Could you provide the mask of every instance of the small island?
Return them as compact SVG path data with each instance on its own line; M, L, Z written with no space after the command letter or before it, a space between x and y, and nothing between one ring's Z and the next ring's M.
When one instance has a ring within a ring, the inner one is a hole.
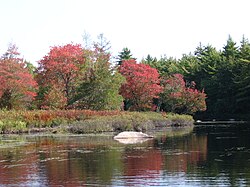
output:
M119 53L117 62L112 62L111 56L109 51L104 49L102 45L93 45L92 48L84 48L79 44L72 44L51 47L49 53L42 58L38 63L38 67L20 58L18 48L13 44L11 44L0 60L1 79L0 94L0 133L4 134L33 133L41 132L60 133L75 133L80 134L93 133L130 131L141 132L156 130L160 130L166 127L177 127L192 126L194 122L192 115L199 111L206 111L206 95L204 90L198 90L194 81L185 80L183 75L179 73L165 73L152 65L149 61L143 60L139 62L133 57L129 49L125 48Z
M115 111L102 111L80 110L34 110L32 111L0 111L0 132L4 134L33 133L43 132L52 133L65 133L84 134L95 133L112 132L116 133L124 131L130 131L143 132L163 129L167 127L192 127L194 123L193 117L189 115L170 114L153 112L137 112Z

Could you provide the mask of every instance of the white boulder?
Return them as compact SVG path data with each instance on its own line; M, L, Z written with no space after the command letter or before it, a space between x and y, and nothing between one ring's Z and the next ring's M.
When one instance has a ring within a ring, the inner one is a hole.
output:
M118 135L113 138L116 139L123 139L138 138L136 139L141 138L152 138L154 137L141 132L127 131L125 131L118 134Z

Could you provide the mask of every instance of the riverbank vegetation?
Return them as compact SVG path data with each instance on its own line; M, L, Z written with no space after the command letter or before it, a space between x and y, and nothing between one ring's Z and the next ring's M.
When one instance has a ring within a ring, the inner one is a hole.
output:
M38 63L38 67L22 59L15 44L10 46L0 59L0 107L1 113L0 124L1 132L26 131L30 129L61 126L63 123L68 131L76 132L122 130L149 130L152 121L153 126L162 120L162 113L173 113L185 115L193 115L205 118L222 118L238 116L250 116L249 94L250 60L250 43L244 37L239 48L230 36L222 50L218 50L210 45L205 46L199 45L195 52L184 56L180 59L175 59L170 57L154 58L149 55L140 61L135 59L128 48L124 48L119 54L116 61L112 58L109 43L101 34L99 40L91 46L83 47L79 44L69 44L51 47L50 51ZM165 124L174 125L187 124L191 121L188 116L171 115L163 120ZM159 120L152 120L151 116L158 116ZM127 127L123 126L126 121ZM101 128L101 124L106 124ZM136 112L145 112L140 114ZM119 126L121 120L122 126Z
M157 128L179 126L192 126L194 122L192 116L188 115L168 114L164 113L148 112L102 111L80 110L43 110L21 111L0 111L0 133L17 133L40 132L52 132L56 133L58 132L65 133L63 132L76 133L87 133L110 132L118 132L126 130L142 131L146 131L153 130Z

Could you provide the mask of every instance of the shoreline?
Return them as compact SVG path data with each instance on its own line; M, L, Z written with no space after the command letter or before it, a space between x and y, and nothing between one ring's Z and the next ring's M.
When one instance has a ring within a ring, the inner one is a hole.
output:
M0 134L17 134L44 133L42 132L51 133L62 133L85 134L93 133L114 132L131 131L144 132L157 129L161 129L165 127L180 127L193 126L194 122L193 117L188 115L171 114L151 112L132 112L110 111L74 111L71 110L67 111L0 111Z

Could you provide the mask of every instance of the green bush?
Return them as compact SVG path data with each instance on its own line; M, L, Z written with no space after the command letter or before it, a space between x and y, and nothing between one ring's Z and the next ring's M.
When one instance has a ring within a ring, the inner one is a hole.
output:
M14 121L2 120L4 121L0 121L0 132L3 133L15 133L26 132L27 130L27 124L25 122L21 121Z

